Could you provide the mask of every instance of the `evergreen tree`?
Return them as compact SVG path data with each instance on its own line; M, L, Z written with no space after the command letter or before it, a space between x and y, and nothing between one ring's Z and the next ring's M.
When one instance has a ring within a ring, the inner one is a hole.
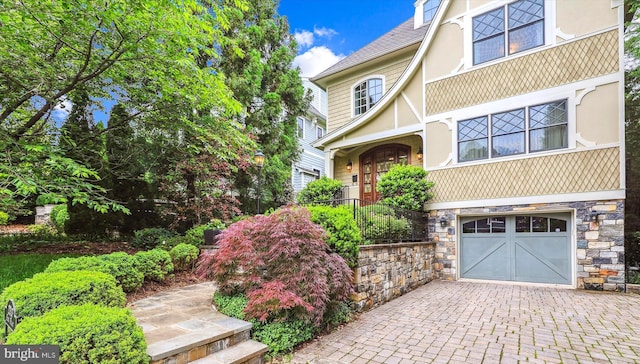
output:
M296 117L305 113L309 104L309 98L305 96L304 89L298 70L292 68L292 63L297 53L297 43L290 33L287 19L277 14L278 1L269 0L250 0L247 11L242 11L238 8L228 13L230 24L229 29L224 32L225 38L233 39L233 43L223 44L221 48L221 57L215 61L218 67L226 76L226 84L233 92L236 99L243 105L245 118L241 121L246 125L248 132L255 136L259 145L266 157L261 173L262 177L262 205L265 209L281 205L292 199L290 175L292 163L299 157ZM255 206L255 192L257 169L236 173L235 187L239 190L244 212L252 212ZM231 4L234 0L218 0L223 6Z

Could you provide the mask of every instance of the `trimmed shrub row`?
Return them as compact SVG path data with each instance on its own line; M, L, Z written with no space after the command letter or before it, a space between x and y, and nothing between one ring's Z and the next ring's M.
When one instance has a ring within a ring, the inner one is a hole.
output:
M7 338L6 345L26 345L55 344L60 346L60 354L59 363L64 364L91 363L120 363L133 364L150 362L146 353L147 347L142 329L138 326L134 317L129 309L109 307L92 304L71 306L62 306L48 312L41 316L25 318Z

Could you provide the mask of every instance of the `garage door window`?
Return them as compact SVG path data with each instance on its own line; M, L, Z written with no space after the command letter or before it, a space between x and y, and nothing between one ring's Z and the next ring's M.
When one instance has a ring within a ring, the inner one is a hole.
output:
M516 233L545 232L567 232L567 222L564 220L545 217L535 216L516 216Z
M484 218L473 221L468 222L463 224L463 233L473 233L471 234L480 233L503 233L506 231L505 222L506 217L502 216L503 217L498 217Z

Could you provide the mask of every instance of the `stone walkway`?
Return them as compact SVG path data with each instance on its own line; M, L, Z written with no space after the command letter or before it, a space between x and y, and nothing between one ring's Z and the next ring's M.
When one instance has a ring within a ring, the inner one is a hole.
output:
M298 350L291 360L295 363L513 363L523 362L546 363L640 363L640 295L487 283L434 281L384 305L361 315L358 320Z

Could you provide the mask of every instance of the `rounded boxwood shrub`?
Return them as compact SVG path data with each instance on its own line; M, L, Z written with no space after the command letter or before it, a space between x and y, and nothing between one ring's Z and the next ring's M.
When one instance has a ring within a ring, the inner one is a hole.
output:
M308 204L312 203L316 204L330 201L335 199L342 190L342 182L340 181L324 176L307 184L298 194L297 199L300 204Z
M144 275L144 279L158 281L164 280L168 273L173 272L174 268L170 254L165 250L158 248L152 250L139 252L134 255L134 265L136 269Z
M9 299L14 300L18 317L28 317L37 316L63 305L79 305L87 303L101 304L112 307L124 307L126 301L124 293L111 275L105 273L93 271L64 271L52 273L39 273L28 279L14 283L5 289L0 296L0 303L4 308Z
M32 345L51 344L60 346L60 364L95 363L120 363L127 364L148 363L149 359L146 352L146 343L142 329L138 326L130 310L123 308L115 308L89 304L78 306L63 306L48 312L41 316L28 318L19 323L14 332L10 333L5 341L7 345Z
M143 273L137 270L134 265L134 257L123 252L119 252L110 254L97 256L88 256L73 258L63 258L52 261L44 272L72 271L79 270L91 270L111 274L122 288L126 292L131 292L141 287L143 283L144 277Z
M161 246L163 242L175 236L176 234L169 230L162 228L145 228L147 229L138 230L134 232L134 236L132 244L135 247L144 249L149 250Z
M176 271L184 271L192 268L199 256L200 251L198 247L190 244L181 243L176 246L169 251L170 256L172 260Z

